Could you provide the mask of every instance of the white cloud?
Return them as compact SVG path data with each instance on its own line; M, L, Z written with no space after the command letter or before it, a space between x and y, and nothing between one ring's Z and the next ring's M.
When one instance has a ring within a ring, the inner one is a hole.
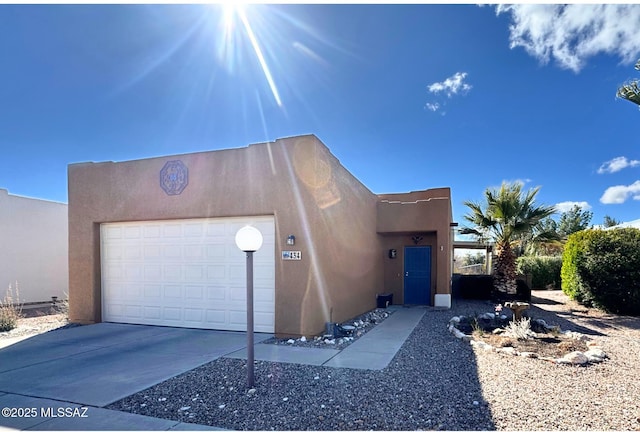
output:
M438 111L440 108L440 104L436 102L434 103L427 103L425 107L433 112L434 112Z
M604 193L600 199L600 202L604 204L621 204L625 202L630 196L635 200L640 200L640 179L632 184L627 186L621 185L613 186L608 188Z
M518 4L496 6L496 14L510 13L512 20L510 27L510 48L522 47L530 54L546 64L552 58L564 68L579 72L588 58L601 53L615 55L621 58L623 63L630 64L636 60L640 49L640 38L637 33L640 26L640 4L574 4L564 5L542 4Z
M531 179L525 178L523 179L521 179L503 180L503 183L514 184L520 184L523 188L527 183L531 183L532 181ZM501 186L496 187L499 189Z
M467 76L467 72L458 72L441 82L437 82L433 83L428 86L428 91L434 94L437 94L443 92L449 98L460 93L464 94L471 90L472 86L464 82Z
M606 162L601 165L597 172L600 174L607 173L614 173L619 171L628 167L635 167L640 165L640 160L628 160L626 157L622 156L618 157Z
M564 202L558 203L554 206L559 212L563 213L571 210L576 206L580 207L583 210L590 210L592 207L588 204L589 203L584 201L580 202L566 201Z

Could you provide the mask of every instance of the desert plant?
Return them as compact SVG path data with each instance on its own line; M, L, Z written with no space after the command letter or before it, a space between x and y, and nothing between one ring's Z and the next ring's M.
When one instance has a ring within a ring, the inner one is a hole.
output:
M480 337L484 335L484 330L479 322L477 317L474 317L472 321L471 322L472 332L474 336L478 336Z
M22 309L19 300L19 292L17 282L16 285L15 299L14 296L12 287L10 283L3 299L0 299L0 332L5 332L16 328L18 319L21 317Z
M486 189L484 202L465 201L464 204L472 211L463 217L473 227L462 227L459 234L470 234L482 239L490 239L495 242L496 250L496 258L494 264L494 285L499 295L512 295L517 294L515 253L513 248L526 238L532 241L538 241L547 236L541 232L534 240L532 233L541 220L555 213L555 208L551 206L537 205L534 200L540 188L534 188L524 193L521 183L503 183L499 189Z
M558 256L525 256L517 258L517 272L522 275L531 274L532 278L531 284L533 289L544 289L550 286L559 289L561 285L561 279L562 257Z
M523 318L519 320L510 321L506 329L504 334L510 337L514 338L518 340L526 340L531 338L535 336L535 333L531 329L531 322L529 318Z

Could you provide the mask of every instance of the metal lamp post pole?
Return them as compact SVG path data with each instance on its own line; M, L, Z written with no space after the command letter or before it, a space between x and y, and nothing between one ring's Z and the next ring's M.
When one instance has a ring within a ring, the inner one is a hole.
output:
M247 301L247 384L249 388L254 388L254 328L253 297L253 251L247 251L247 271L247 293L246 297Z
M247 263L246 268L247 282L246 306L247 316L247 383L249 388L254 388L254 317L254 300L253 285L254 281L253 254L260 249L263 243L263 236L257 228L250 226L245 226L237 231L235 238L236 244L239 249L246 253Z

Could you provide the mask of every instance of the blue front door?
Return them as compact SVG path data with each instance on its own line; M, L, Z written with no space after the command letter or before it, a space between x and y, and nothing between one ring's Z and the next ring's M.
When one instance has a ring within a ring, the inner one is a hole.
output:
M404 280L404 304L408 304L431 305L431 246L421 246L411 247L407 246L404 250L404 269L405 273Z

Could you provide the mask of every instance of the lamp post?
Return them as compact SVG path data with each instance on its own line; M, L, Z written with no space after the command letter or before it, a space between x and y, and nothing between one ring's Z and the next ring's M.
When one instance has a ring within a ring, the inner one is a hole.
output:
M253 253L262 247L263 239L262 234L257 228L250 226L245 226L236 232L235 240L237 247L241 250L246 253L247 263L246 269L247 281L247 293L246 297L247 305L247 382L249 388L254 388L254 325L253 302Z

